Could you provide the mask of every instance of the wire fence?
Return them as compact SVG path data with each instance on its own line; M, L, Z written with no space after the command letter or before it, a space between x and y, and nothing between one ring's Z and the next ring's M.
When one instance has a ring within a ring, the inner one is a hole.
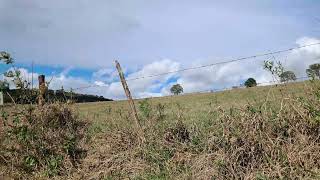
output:
M191 67L180 69L174 71L170 71L157 74L153 74L135 77L127 77L126 80L128 82L135 81L143 79L151 78L155 78L172 74L176 74L188 71L202 70L200 69L226 64L238 62L242 62L254 59L255 60L259 57L268 57L283 53L290 52L301 49L314 46L319 46L320 42L317 43L307 44L299 46L286 49L278 50L270 52L262 53L248 56L230 59L225 60L209 64L198 66ZM216 89L212 88L207 89L198 91L194 91L183 94L198 93L211 92L215 92L233 89L235 88L239 88L243 87L243 85L237 84L232 86L221 88ZM84 90L91 88L105 88L108 86L106 85L92 84L94 85L90 85L79 87L73 87L70 89L74 92L81 92ZM257 86L280 84L282 83L275 81L267 81L265 82L257 82ZM305 76L302 77L298 77L297 76L296 81L301 81L309 79L309 77ZM119 81L114 81L116 82L111 82L112 84L117 83L122 83ZM315 59L320 59L320 57Z

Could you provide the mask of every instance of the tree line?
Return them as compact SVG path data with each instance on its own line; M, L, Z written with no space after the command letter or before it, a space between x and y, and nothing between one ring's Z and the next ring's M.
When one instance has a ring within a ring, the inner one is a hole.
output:
M22 78L21 73L13 64L14 63L13 59L9 53L5 52L0 52L0 61L9 66L11 65L10 69L2 74L6 77L11 80L16 87L15 89L10 89L10 84L6 79L2 81L0 79L0 92L3 92L3 99L5 103L11 102L24 104L27 103L36 103L38 95L38 90L30 88L30 82L28 82ZM112 99L107 99L102 96L82 94L72 92L66 92L63 88L60 90L54 90L48 89L46 93L46 101L58 101L63 102L67 101L78 102L85 102L108 101L112 101Z

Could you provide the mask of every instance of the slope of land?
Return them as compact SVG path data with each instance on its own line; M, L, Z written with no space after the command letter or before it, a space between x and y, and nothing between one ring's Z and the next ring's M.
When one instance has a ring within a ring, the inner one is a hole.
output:
M24 105L12 107L13 113L9 112L10 107L5 108L2 112L2 118L7 122L0 126L0 134L7 134L9 138L4 141L0 141L0 145L8 149L1 148L0 155L0 180L4 176L13 177L17 179L113 179L320 179L320 81L306 81L298 83L230 90L221 92L193 94L146 99L135 100L140 122L140 128L135 124L128 110L127 101L119 101L67 104L56 103L43 106L27 106L24 115L20 112ZM46 155L40 156L37 160L38 154L43 154L43 148L49 148L54 152L50 157ZM19 125L19 118L22 117L22 126ZM8 114L12 114L12 118L11 123ZM64 136L69 137L66 144ZM32 151L33 157L27 154ZM77 115L72 115L75 110ZM70 111L70 105L74 111ZM45 142L47 146L41 146Z
M117 101L113 102L78 104L77 107L82 117L90 120L91 124L88 133L92 140L88 154L83 164L84 169L91 168L90 171L85 170L81 177L93 177L111 179L125 178L144 179L231 179L239 178L256 179L315 179L320 178L320 139L319 82L305 82L274 86L257 87L245 89L236 89L222 92L194 94L156 98L135 101L146 140L145 145L139 146L133 121L128 110L128 105L126 101Z

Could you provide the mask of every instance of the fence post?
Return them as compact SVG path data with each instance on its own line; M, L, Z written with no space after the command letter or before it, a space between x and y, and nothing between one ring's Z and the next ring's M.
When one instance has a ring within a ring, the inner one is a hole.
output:
M125 77L123 73L122 69L118 61L115 61L116 67L118 71L121 82L126 95L127 96L129 105L131 109L131 113L133 118L135 122L136 128L138 128L138 133L143 144L145 141L145 139L143 131L139 122L139 120L136 109L135 105L133 100L128 86L126 82Z
M3 93L4 92L0 91L0 104L1 106L4 105L4 98Z
M47 91L45 83L45 75L40 75L38 76L39 86L39 90L38 103L40 106L44 105L45 101L46 89Z

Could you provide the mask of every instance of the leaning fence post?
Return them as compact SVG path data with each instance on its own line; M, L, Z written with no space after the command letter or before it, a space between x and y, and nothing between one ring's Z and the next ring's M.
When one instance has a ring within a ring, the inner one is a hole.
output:
M45 101L46 89L47 91L45 83L45 75L40 75L38 76L39 86L39 90L38 103L40 106L44 105Z
M143 131L139 122L139 120L136 109L135 105L133 100L128 86L126 82L125 77L123 73L122 69L118 61L115 61L116 67L118 71L120 79L126 95L128 99L128 101L131 111L132 116L135 122L136 127L138 128L138 131L140 138L143 144L145 142L145 138L143 132Z

